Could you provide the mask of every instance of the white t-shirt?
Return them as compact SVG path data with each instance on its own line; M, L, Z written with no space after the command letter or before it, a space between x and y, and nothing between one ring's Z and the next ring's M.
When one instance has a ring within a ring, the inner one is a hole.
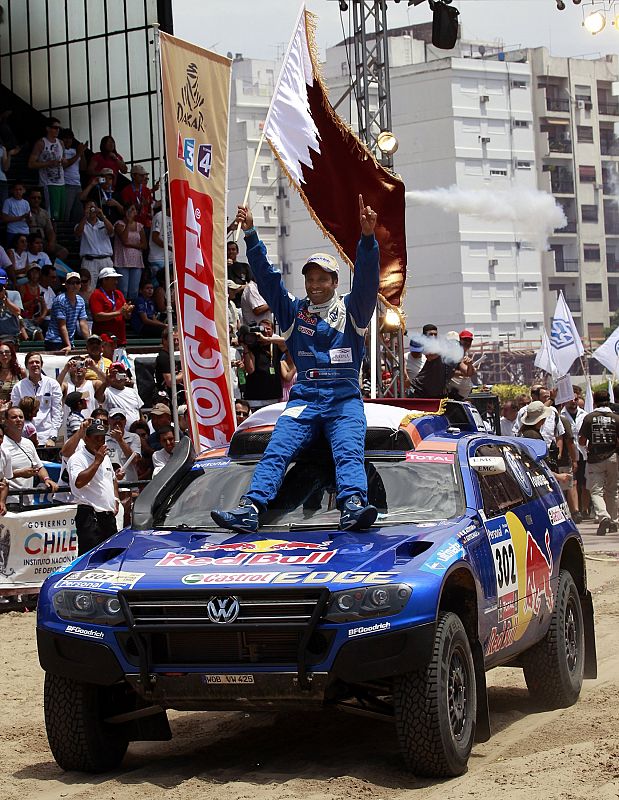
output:
M149 263L163 264L164 260L164 250L153 240L153 233L159 233L163 241L162 224L163 211L158 211L153 217L149 243ZM167 229L168 243L171 248L172 242L172 229L170 216L167 216Z
M66 385L66 394L76 391L79 391L83 395L87 402L87 407L83 413L84 417L90 417L93 411L100 406L95 397L95 391L93 383L91 380L85 380L83 384L78 388L68 377L65 381ZM70 411L64 403L65 415L65 421Z
M161 449L154 452L152 459L153 465L153 477L159 472L163 469L170 459L172 454L163 449Z
M44 251L34 254L29 251L26 251L26 262L28 267L32 265L37 265L41 267L51 265L52 263L50 259L48 254Z
M406 372L409 380L413 380L419 373L426 362L426 356L422 353L419 358L414 358L410 352L406 355L405 366Z
M79 158L72 164L64 168L65 185L70 186L81 186L80 174L79 169L80 160ZM75 148L66 148L64 152L66 160L69 160L75 156L77 152Z
M26 468L33 467L39 469L43 466L36 451L34 444L31 440L22 437L18 443L13 440L9 436L5 435L2 445L2 449L10 457L11 465L11 477L9 480L9 487L13 489L28 489L33 487L35 478L17 478L13 477L14 471ZM32 504L33 500L32 496L26 495L19 498L15 496L7 498L7 502L17 502L21 499L22 503L27 505Z
M114 491L114 472L111 461L106 454L92 479L83 488L77 488L75 482L79 474L93 463L95 456L89 452L87 447L79 448L68 460L67 467L71 492L79 504L92 507L95 511L116 513L116 499Z
M267 304L265 299L260 295L256 283L252 281L245 286L241 296L241 310L243 323L246 325L258 324L264 320L272 320L272 315L270 309L260 314L256 314L253 309Z
M126 429L130 428L131 424L139 419L139 411L143 403L136 390L132 387L128 387L121 389L112 387L105 388L105 397L103 407L110 411L114 408L120 408L125 412L126 420Z
M36 159L41 162L56 161L64 158L64 147L61 141L57 138L52 142L46 137L42 137L43 148ZM39 182L41 186L52 185L64 185L64 169L60 163L59 165L39 169Z
M56 295L54 291L51 287L46 287L48 288L41 287L42 294L49 312L45 318L48 322L50 318L51 309Z
M82 234L80 238L80 256L99 256L112 257L113 252L111 235L107 230L103 221L98 219L94 226L89 222L85 223Z
M511 421L504 417L500 418L501 435L506 436L514 436L513 430L514 424L515 421Z
M10 455L8 451L4 449L0 448L0 478L6 479L7 481L13 477L12 466L12 460Z

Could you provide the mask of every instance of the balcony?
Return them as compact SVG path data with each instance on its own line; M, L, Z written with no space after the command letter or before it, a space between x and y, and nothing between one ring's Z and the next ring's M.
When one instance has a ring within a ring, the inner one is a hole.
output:
M610 138L601 138L600 143L600 151L602 155L619 156L619 140L615 137Z
M577 232L577 222L573 220L569 220L566 226L562 228L555 229L554 232L556 234L573 234Z
M551 178L551 190L553 194L574 194L574 183L571 178L561 177L554 177L554 174Z
M568 308L573 312L577 313L581 312L582 308L582 304L580 299L565 298Z
M614 255L609 254L607 257L607 272L616 274L619 273L619 263L616 259Z
M549 151L553 153L561 153L568 154L572 153L572 142L568 140L549 138L548 143Z
M548 111L557 112L569 112L570 108L570 102L568 98L560 98L548 96L546 98L546 107Z
M601 115L619 116L619 102L598 102L598 110Z
M558 261L555 266L555 271L558 273L577 273L579 270L579 263L577 259L570 259L568 260Z
M605 219L605 230L606 234L615 235L619 235L619 220L613 219Z

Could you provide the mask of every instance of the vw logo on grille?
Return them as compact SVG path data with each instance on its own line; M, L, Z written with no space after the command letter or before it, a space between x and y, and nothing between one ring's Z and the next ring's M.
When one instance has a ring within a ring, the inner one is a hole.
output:
M206 605L207 614L211 622L222 624L232 623L236 620L240 612L240 606L238 597L234 596L226 597L211 597Z

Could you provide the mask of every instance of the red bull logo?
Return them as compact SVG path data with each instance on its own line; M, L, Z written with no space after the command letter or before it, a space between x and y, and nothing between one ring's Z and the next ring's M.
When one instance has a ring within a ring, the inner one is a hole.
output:
M330 541L318 543L265 539L251 542L244 542L213 544L206 544L201 546L200 550L209 552L214 551L219 551L243 553L264 553L294 550L319 551L326 551L332 543Z
M238 552L225 556L218 557L208 556L197 556L187 553L180 554L169 552L157 562L156 567L214 567L279 565L319 565L328 563L335 555L337 551L322 551L303 554L288 555L276 552L256 552L252 553Z
M553 568L553 560L550 545L550 536L547 530L545 536L545 554L529 531L527 534L526 569L526 589L523 606L525 613L532 612L537 616L540 611L542 599L544 597L549 613L554 609L554 596L551 586L551 580Z

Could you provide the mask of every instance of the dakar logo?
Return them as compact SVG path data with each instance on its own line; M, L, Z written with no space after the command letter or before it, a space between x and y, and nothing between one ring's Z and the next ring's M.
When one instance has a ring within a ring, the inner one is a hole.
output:
M551 336L550 336L552 347L556 349L561 349L574 345L575 339L572 327L569 321L554 317L552 320Z
M177 102L177 122L182 123L189 127L199 131L204 131L204 116L202 110L205 101L204 96L199 92L198 69L196 64L192 62L187 66L186 75L186 80L181 89L181 102Z

